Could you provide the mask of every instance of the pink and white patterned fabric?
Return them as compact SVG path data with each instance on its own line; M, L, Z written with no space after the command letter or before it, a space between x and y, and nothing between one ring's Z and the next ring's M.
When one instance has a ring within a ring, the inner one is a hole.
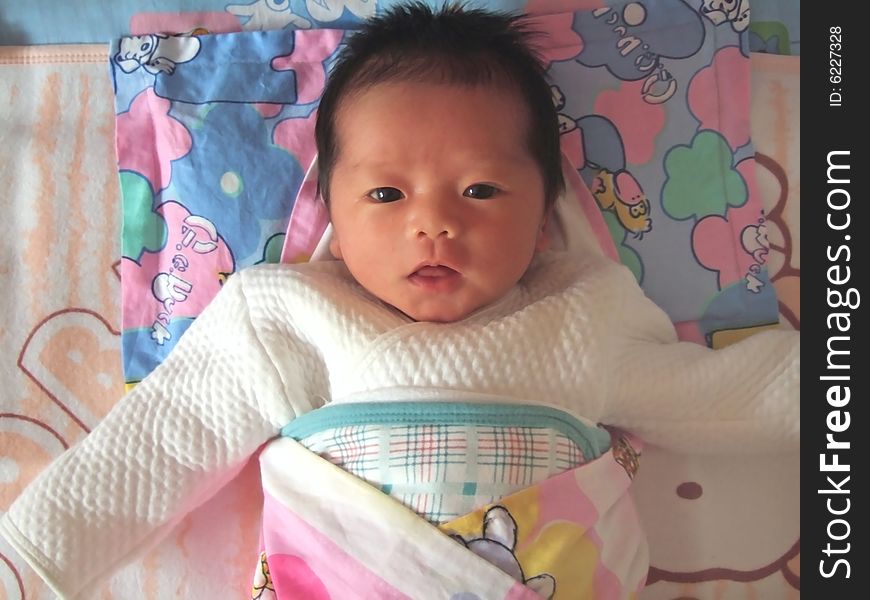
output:
M637 467L638 455L627 438L619 438L608 453L580 467L567 471L437 527L370 485L340 469L287 437L270 443L260 456L264 501L261 560L254 577L251 596L258 600L304 598L314 600L334 598L449 598L454 600L493 599L511 600L549 598L581 599L630 598L640 592L646 578L649 558L647 546L628 487Z

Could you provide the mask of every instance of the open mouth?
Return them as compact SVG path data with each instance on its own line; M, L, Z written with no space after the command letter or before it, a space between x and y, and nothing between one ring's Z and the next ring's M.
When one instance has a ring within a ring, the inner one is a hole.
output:
M446 292L454 289L461 279L461 274L452 268L444 265L423 265L408 276L408 279L414 284L428 291L439 292Z
M416 276L435 278L446 277L455 274L459 274L453 269L443 265L436 265L432 266L428 265L420 268L411 275Z

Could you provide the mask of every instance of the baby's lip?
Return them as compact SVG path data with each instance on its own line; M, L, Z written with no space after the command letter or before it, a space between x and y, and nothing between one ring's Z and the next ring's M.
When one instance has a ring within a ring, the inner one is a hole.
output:
M415 271L412 275L416 275L426 277L444 277L455 273L457 272L449 267L441 265L435 266L425 266Z
M436 294L446 294L456 291L461 284L462 276L460 272L447 265L431 262L426 262L419 265L407 278L410 283L425 293Z
M416 266L409 276L434 277L432 278L451 276L449 275L460 274L457 270L451 266L440 262L430 261L426 261Z

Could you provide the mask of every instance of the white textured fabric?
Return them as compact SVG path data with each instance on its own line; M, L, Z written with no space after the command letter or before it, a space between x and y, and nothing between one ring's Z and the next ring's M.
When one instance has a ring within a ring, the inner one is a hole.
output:
M723 350L715 351L678 341L668 317L645 297L628 270L606 258L549 253L538 258L519 285L497 302L452 325L415 322L366 293L338 262L260 266L232 276L216 298L192 325L170 356L113 409L85 440L60 457L28 487L0 521L0 531L62 597L75 597L156 542L186 513L210 497L240 470L250 456L293 418L329 402L427 398L548 404L585 419L625 428L652 443L678 450L750 450L796 448L799 435L799 333L764 332Z

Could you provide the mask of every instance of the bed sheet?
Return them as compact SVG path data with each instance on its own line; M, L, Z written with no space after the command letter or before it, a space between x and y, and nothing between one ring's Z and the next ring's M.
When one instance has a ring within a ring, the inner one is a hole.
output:
M107 73L107 46L0 47L0 177L6 188L0 199L0 270L8 290L0 300L5 317L0 330L0 508L4 512L25 485L52 459L84 437L124 393L120 338L120 193L114 149L115 121L111 83ZM92 598L152 600L183 597L232 598L248 595L253 565L248 548L256 548L261 497L256 467L246 469L225 491L180 524L168 540L112 580L93 590ZM54 599L54 595L0 538L0 598L12 600Z
M124 379L120 367L120 191L115 160L113 92L105 70L109 55L105 47L0 48L0 178L8 185L0 203L5 218L0 223L0 269L11 291L0 298L6 318L0 332L2 355L0 409L0 511L54 457L83 437L123 394ZM653 545L650 585L641 596L649 599L798 598L800 575L798 457L794 455L745 458L680 456L648 448L635 490ZM250 464L233 483L188 517L156 548L144 550L141 558L93 592L99 598L242 597L249 592L261 499L255 466ZM759 165L759 188L768 211L771 278L780 295L780 320L797 327L799 323L799 57L753 56L753 130ZM4 542L0 540L0 594L13 600L54 597Z
M775 599L796 598L800 596L799 455L762 457L749 463L743 458L680 456L648 446L633 490L650 539L653 557L648 586L641 595L645 600L770 598ZM756 152L758 188L763 201L770 252L767 263L771 280L777 291L781 326L800 330L800 57L755 53L751 55L751 129ZM685 552L686 539L691 539L698 555ZM768 531L771 535L757 536L757 531Z

